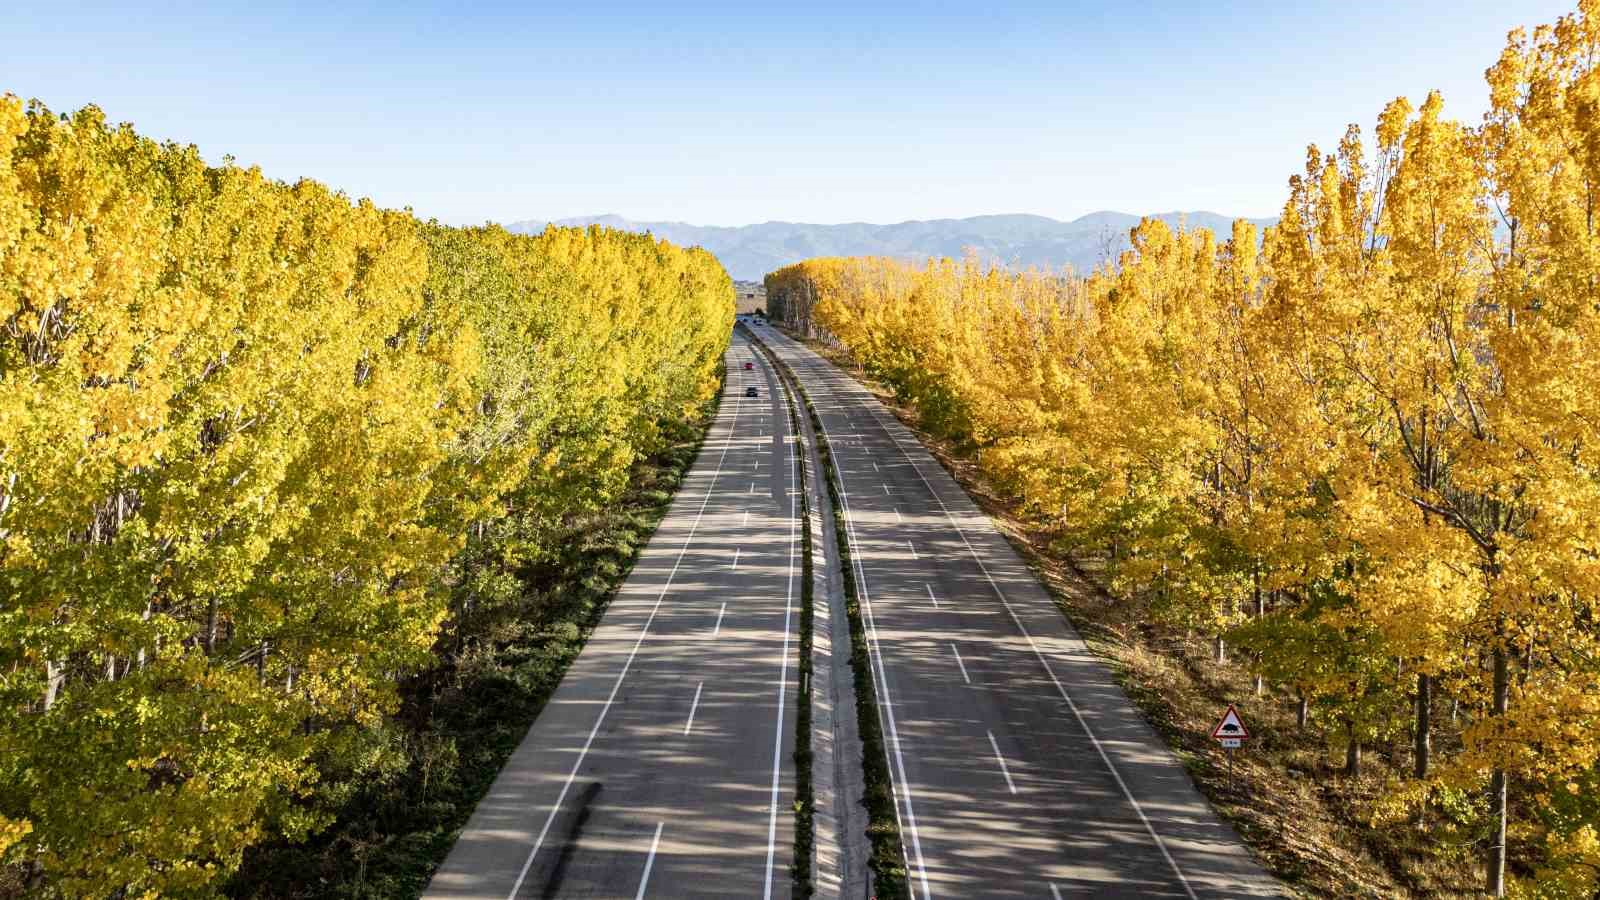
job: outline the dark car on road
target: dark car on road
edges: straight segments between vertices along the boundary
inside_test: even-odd
[[[745,393],[745,397],[758,397],[759,393],[757,387],[751,386],[746,388]]]

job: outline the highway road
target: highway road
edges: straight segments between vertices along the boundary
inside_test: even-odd
[[[917,897],[1156,897],[1189,898],[1280,896],[1280,890],[1194,788],[1181,765],[1133,707],[1103,664],[1092,656],[1012,547],[919,442],[859,384],[809,350],[766,326],[759,335],[789,365],[817,407],[838,468],[880,704],[913,891]]]
[[[787,411],[777,378],[740,335],[725,355],[728,375],[718,416],[671,507],[583,650],[467,825],[424,895],[428,898],[649,897],[788,898],[793,837],[795,691],[802,570],[800,520]],[[743,396],[751,384],[759,388],[758,398]]]

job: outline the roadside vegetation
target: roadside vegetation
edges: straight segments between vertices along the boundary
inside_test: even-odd
[[[972,259],[915,266],[888,259],[814,259],[767,276],[769,308],[801,330],[829,335],[913,412],[919,427],[966,459],[1054,558],[1076,560],[1109,597],[1085,627],[1119,623],[1118,647],[1158,654],[1149,667],[1122,658],[1138,694],[1183,736],[1223,699],[1240,700],[1259,728],[1253,786],[1279,786],[1280,810],[1326,810],[1270,827],[1240,812],[1241,830],[1290,878],[1320,867],[1277,851],[1275,834],[1318,819],[1380,865],[1372,891],[1590,898],[1600,887],[1600,398],[1600,315],[1593,287],[1600,275],[1600,148],[1591,137],[1600,77],[1600,3],[1527,35],[1516,31],[1488,73],[1491,108],[1477,127],[1449,120],[1440,95],[1388,104],[1370,138],[1351,126],[1328,154],[1313,146],[1276,223],[1262,234],[1242,220],[1225,239],[1147,219],[1132,231],[1132,249],[1094,274],[1007,271]],[[1157,702],[1164,681],[1207,698],[1195,707]],[[1214,764],[1192,741],[1179,740],[1199,772]],[[1321,880],[1316,890],[1344,894],[1350,886]]]

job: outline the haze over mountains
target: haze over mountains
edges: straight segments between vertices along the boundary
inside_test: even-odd
[[[715,254],[735,280],[757,280],[774,269],[809,257],[875,255],[917,259],[938,256],[959,257],[970,247],[983,259],[1018,267],[1064,267],[1086,272],[1128,247],[1128,233],[1140,216],[1103,210],[1067,222],[1036,215],[994,215],[885,224],[851,223],[829,225],[775,222],[730,227],[636,221],[612,214],[556,220],[554,224],[568,226],[602,225],[623,230],[649,232],[680,245],[699,245]],[[1167,212],[1154,216],[1174,225],[1182,220],[1192,227],[1208,227],[1225,239],[1234,218],[1210,212]],[[512,232],[537,233],[546,226],[546,220],[524,220],[507,226]],[[1274,219],[1252,219],[1259,225],[1270,224]]]

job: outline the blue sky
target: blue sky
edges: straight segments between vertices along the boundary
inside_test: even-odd
[[[881,222],[1021,211],[1065,219],[1103,208],[1139,213],[1193,208],[1251,216],[1276,214],[1308,141],[1331,147],[1350,121],[1369,127],[1387,99],[1441,89],[1454,116],[1476,123],[1487,100],[1482,71],[1496,59],[1510,27],[1551,21],[1576,5],[1545,0],[1310,4],[917,4],[576,2],[446,6],[344,3],[183,6],[84,5],[11,0],[0,8],[0,88],[65,112],[91,102],[150,136],[196,144],[209,160],[228,154],[284,180],[310,176],[354,195],[455,223],[599,214],[729,225],[771,220]]]

